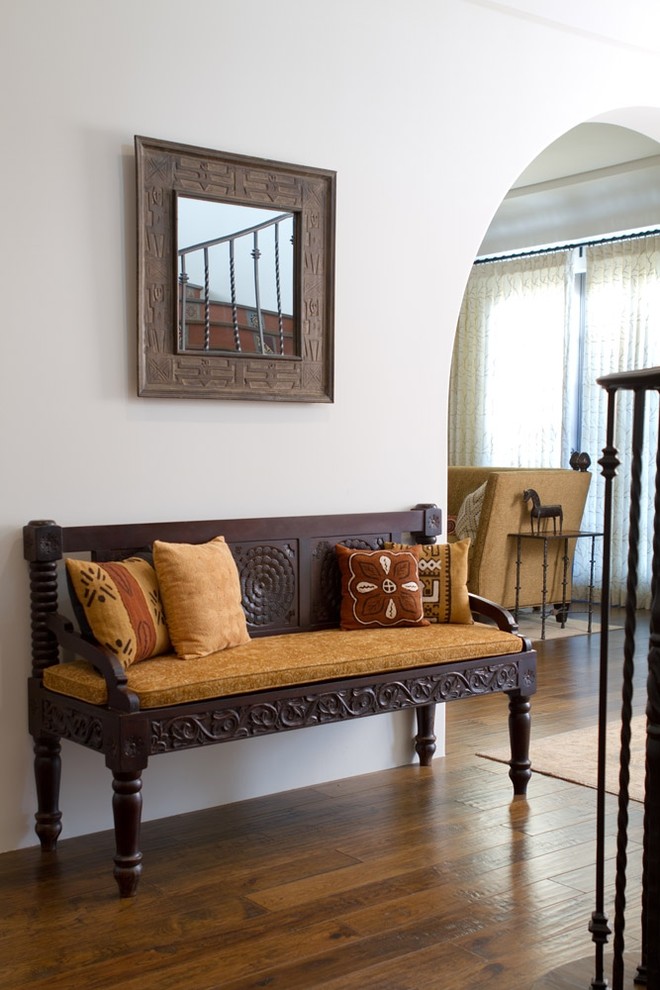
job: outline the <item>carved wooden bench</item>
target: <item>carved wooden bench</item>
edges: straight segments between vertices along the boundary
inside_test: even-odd
[[[335,544],[376,550],[392,543],[434,544],[441,525],[437,508],[424,505],[413,510],[384,513],[71,527],[61,527],[50,521],[32,521],[24,529],[24,551],[30,574],[33,671],[29,683],[29,725],[34,741],[37,796],[36,831],[44,850],[54,850],[61,830],[59,803],[60,739],[67,739],[103,754],[112,775],[116,849],[114,873],[122,897],[135,894],[140,874],[141,775],[153,755],[414,707],[417,719],[415,749],[423,766],[429,766],[435,749],[434,720],[435,704],[495,692],[505,693],[509,698],[510,774],[515,794],[524,796],[529,778],[530,695],[535,691],[536,655],[529,642],[516,635],[512,616],[494,604],[470,595],[469,606],[480,621],[467,625],[446,624],[347,632],[338,628],[341,587]],[[236,562],[250,642],[220,654],[222,671],[209,671],[214,657],[179,661],[175,655],[143,661],[124,669],[114,652],[79,632],[59,610],[64,557],[72,556],[97,562],[122,560],[160,540],[175,544],[204,544],[222,533]],[[190,689],[191,671],[201,670],[196,690]],[[186,694],[176,679],[185,675]]]

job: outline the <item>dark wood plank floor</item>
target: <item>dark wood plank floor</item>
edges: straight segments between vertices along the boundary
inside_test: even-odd
[[[533,776],[527,800],[512,801],[506,767],[474,756],[477,751],[506,744],[506,701],[499,696],[448,705],[447,756],[428,769],[410,766],[145,824],[143,831],[145,873],[137,899],[119,901],[111,876],[112,836],[108,833],[61,841],[55,856],[32,849],[1,855],[0,987],[4,990],[151,990],[243,990],[266,987],[275,990],[462,990],[487,987],[493,990],[530,990],[543,976],[592,954],[587,925],[593,908],[595,791],[539,775]],[[598,635],[546,642],[539,654],[539,691],[533,702],[533,735],[540,737],[597,722]],[[630,904],[626,946],[637,959],[639,843],[630,842]],[[622,634],[611,633],[611,710],[617,711]],[[631,805],[631,837],[639,837],[641,807]],[[615,835],[615,798],[607,801],[608,835]],[[645,656],[642,651],[637,698],[642,704]],[[550,987],[589,985],[551,980]],[[614,858],[614,839],[608,839],[608,856]]]

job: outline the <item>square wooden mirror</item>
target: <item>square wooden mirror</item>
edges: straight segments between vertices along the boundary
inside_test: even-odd
[[[216,151],[136,136],[138,267],[138,392],[139,396],[321,402],[333,402],[334,368],[334,296],[335,172]]]

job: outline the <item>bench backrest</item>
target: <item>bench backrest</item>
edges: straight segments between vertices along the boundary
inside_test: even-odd
[[[24,553],[31,566],[32,587],[41,589],[33,599],[33,623],[40,620],[44,604],[44,589],[50,587],[48,611],[57,609],[57,563],[62,557],[87,554],[97,561],[117,560],[150,547],[154,540],[199,544],[222,534],[231,547],[240,575],[244,607],[251,636],[327,628],[338,624],[340,600],[340,579],[334,547],[339,542],[353,548],[377,549],[387,542],[434,542],[441,529],[440,511],[433,505],[400,512],[314,516],[61,527],[50,521],[35,521],[24,527]]]

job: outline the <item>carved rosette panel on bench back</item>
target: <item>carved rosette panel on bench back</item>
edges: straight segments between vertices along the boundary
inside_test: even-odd
[[[242,601],[248,624],[253,630],[274,625],[297,626],[299,619],[297,584],[297,564],[298,550],[293,541],[279,544],[266,544],[262,543],[247,545],[239,544],[232,547],[241,581]]]

